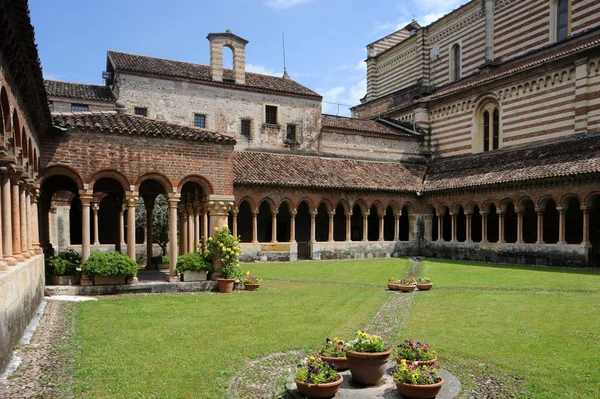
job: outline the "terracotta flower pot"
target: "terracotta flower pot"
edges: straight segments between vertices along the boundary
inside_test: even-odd
[[[416,289],[416,285],[398,285],[400,291],[403,292],[411,292],[415,290]]]
[[[400,289],[398,284],[392,284],[388,283],[388,289],[394,291],[396,291]]]
[[[218,279],[217,280],[218,288],[218,292],[223,293],[230,293],[233,291],[234,279],[230,279],[220,278]]]
[[[434,359],[428,360],[422,360],[416,361],[406,360],[407,365],[408,364],[425,365],[429,366],[432,365],[437,362],[437,357],[432,358]],[[398,358],[397,357],[396,361],[399,365],[400,364],[402,359]]]
[[[392,352],[392,349],[384,352],[370,353],[356,352],[348,350],[346,352],[346,356],[349,362],[349,367],[353,381],[366,385],[376,385],[383,377],[385,373],[387,362],[387,360]]]
[[[327,363],[336,365],[337,367],[338,372],[348,370],[350,366],[347,357],[333,357],[321,356],[322,360]]]
[[[322,384],[310,384],[303,382],[295,381],[298,391],[302,394],[310,398],[328,398],[334,396],[338,391],[343,381],[343,377],[339,374],[339,379],[334,382]]]
[[[439,392],[444,382],[443,377],[442,380],[436,384],[424,385],[416,385],[403,383],[396,380],[394,380],[396,384],[398,392],[407,399],[425,399],[434,398]]]
[[[259,288],[259,284],[244,284],[244,287],[246,291],[255,291]]]
[[[418,290],[423,291],[427,291],[431,289],[433,285],[433,283],[429,283],[425,284],[418,284],[416,285],[418,289]]]

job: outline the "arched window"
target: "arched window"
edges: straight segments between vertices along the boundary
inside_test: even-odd
[[[461,53],[459,44],[454,44],[451,51],[451,78],[454,82],[461,78]]]
[[[495,100],[491,100],[478,107],[474,117],[477,122],[474,125],[475,129],[473,139],[473,152],[485,152],[498,149],[500,148],[501,125],[500,122],[500,109],[499,105]]]
[[[558,0],[557,5],[557,32],[556,30],[557,40],[560,41],[566,39],[569,35],[569,0]]]

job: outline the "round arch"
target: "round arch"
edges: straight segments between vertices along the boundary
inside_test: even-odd
[[[324,204],[327,210],[327,212],[330,212],[335,211],[331,203],[328,199],[321,199],[318,204],[316,208],[317,210],[323,204]]]
[[[246,196],[244,197],[243,197],[237,202],[236,207],[239,208],[241,207],[242,203],[247,202],[250,207],[250,208],[253,212],[257,207],[255,202],[251,197],[247,196]]]
[[[148,172],[138,177],[135,183],[135,188],[138,192],[142,183],[147,180],[154,180],[161,184],[166,193],[173,193],[173,185],[169,178],[160,173],[156,172]]]
[[[341,199],[336,205],[336,211],[340,205],[342,206],[344,210],[344,214],[345,214],[349,213],[351,209],[350,205],[348,201],[344,199]],[[337,215],[337,210],[336,213]]]
[[[40,172],[40,185],[42,185],[45,180],[53,176],[62,175],[69,177],[75,182],[79,190],[84,190],[84,185],[83,180],[77,171],[69,166],[63,165],[53,165],[47,167]]]
[[[177,186],[177,191],[180,192],[182,188],[186,183],[190,182],[194,182],[198,184],[202,187],[206,194],[214,194],[214,188],[211,182],[202,175],[194,174],[196,175],[189,175],[180,180]]]
[[[88,180],[88,186],[90,190],[93,190],[95,183],[99,180],[103,178],[109,178],[114,180],[118,182],[126,193],[130,191],[130,183],[128,179],[121,173],[113,169],[104,169],[106,170],[101,170],[94,173]]]
[[[270,209],[270,211],[271,213],[277,210],[278,209],[275,205],[275,203],[272,199],[268,197],[263,197],[258,203],[258,207],[254,209],[260,209],[263,203],[266,203]]]
[[[576,194],[572,193],[568,193],[568,194],[563,195],[558,203],[560,207],[567,207],[569,202],[572,198],[574,198],[581,203],[583,203],[581,198]]]
[[[315,208],[314,204],[311,199],[307,197],[303,197],[303,198],[299,200],[296,207],[294,208],[298,209],[302,203],[306,203],[309,209],[309,212],[311,212],[315,211],[316,208]]]

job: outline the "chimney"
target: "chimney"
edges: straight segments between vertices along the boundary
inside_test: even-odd
[[[235,35],[228,29],[225,33],[210,33],[207,37],[210,43],[210,63],[212,80],[216,82],[223,82],[223,47],[226,46],[232,50],[233,56],[233,75],[236,85],[245,85],[245,47],[248,41],[240,37]]]

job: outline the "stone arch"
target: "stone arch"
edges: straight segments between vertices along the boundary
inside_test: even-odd
[[[248,243],[252,242],[253,238],[253,212],[256,208],[254,203],[251,198],[247,197],[243,197],[238,204],[237,224],[238,234],[240,237],[240,241],[244,243]]]
[[[278,206],[277,211],[277,234],[276,238],[278,242],[289,242],[291,237],[290,236],[290,229],[292,214],[294,208],[292,200],[286,199],[281,200]]]
[[[339,200],[336,206],[336,213],[337,215],[337,210],[340,205],[343,207],[345,215],[346,214],[352,210],[348,201],[344,199],[340,199],[342,200]]]
[[[363,201],[359,200],[354,203],[352,208],[351,223],[351,241],[362,241],[366,239],[364,235],[364,221],[363,219],[366,214],[367,210]]]
[[[161,184],[166,193],[173,193],[173,185],[169,178],[162,174],[158,172],[148,172],[138,177],[135,183],[135,190],[138,191],[142,183],[147,180],[154,180]]]
[[[310,212],[314,211],[316,209],[311,199],[307,197],[304,197],[298,201],[296,209],[297,208],[299,207],[302,202],[306,203],[309,208]]]
[[[466,214],[465,209],[460,203],[456,203],[453,205],[452,212],[454,217],[455,229],[454,239],[459,242],[462,242],[466,241]]]
[[[1,133],[4,135],[5,132],[10,132],[11,128],[11,118],[10,105],[6,89],[3,85],[0,88],[0,105],[2,113],[1,117],[3,121],[2,120],[3,129]]]
[[[23,162],[25,165],[25,159],[28,158],[29,152],[29,148],[28,146],[29,142],[26,131],[24,127],[22,127],[21,130],[21,134],[22,152]]]
[[[486,93],[478,98],[473,112],[472,135],[472,152],[475,153],[491,151],[502,147],[502,108],[498,98],[492,93]]]
[[[310,213],[314,211],[314,207],[309,199],[302,199],[298,204],[295,225],[295,235],[297,242],[301,243],[305,243],[310,241],[311,225],[311,217]]]
[[[598,198],[600,195],[600,191],[593,191],[586,196],[582,202],[583,205],[587,207],[591,207],[598,199]]]
[[[393,203],[389,203],[384,211],[383,218],[383,241],[393,241],[395,237],[395,223],[397,212],[392,204]]]
[[[40,185],[42,185],[45,180],[53,176],[62,175],[66,176],[72,179],[76,184],[79,190],[84,190],[84,185],[83,180],[77,171],[69,166],[65,165],[53,165],[47,167],[41,171],[40,176]]]
[[[526,243],[535,243],[537,240],[538,231],[537,233],[537,215],[535,207],[535,202],[529,197],[525,197],[520,199],[518,203],[518,207],[520,215],[521,223],[522,240]]]
[[[328,241],[329,237],[329,212],[332,212],[331,205],[327,200],[321,200],[316,210],[317,214],[315,216],[315,240],[318,242],[324,242]]]
[[[486,234],[484,238],[489,242],[492,243],[498,242],[499,238],[499,216],[497,212],[498,209],[494,201],[489,200],[484,202],[481,209],[483,214],[486,219]]]
[[[382,211],[377,205],[381,206],[381,204],[377,202],[374,202],[369,209],[369,214],[367,218],[367,241],[378,241],[379,237],[380,221],[379,215]]]
[[[19,119],[16,108],[13,110],[12,121],[12,125],[13,137],[14,141],[13,144],[15,147],[15,153],[17,153],[16,148],[20,148],[22,144],[21,143],[21,135]]]
[[[517,209],[511,199],[501,201],[501,206],[504,222],[503,220],[504,234],[504,241],[508,243],[515,243],[517,240],[517,228],[518,230],[517,222]]]
[[[335,210],[332,205],[330,201],[327,199],[321,199],[318,204],[316,209],[317,209],[323,204],[325,205],[327,212],[331,212]]]
[[[438,206],[439,212],[439,216],[441,219],[441,228],[439,232],[439,236],[442,241],[450,241],[452,236],[452,218],[450,214],[450,209],[446,204],[442,204]]]
[[[106,170],[101,170],[94,173],[88,180],[89,189],[92,190],[94,186],[97,181],[103,178],[109,178],[114,180],[118,182],[121,186],[125,192],[130,191],[130,183],[126,176],[119,172],[113,169],[104,169]]]
[[[371,213],[374,207],[377,215],[382,215],[385,211],[386,208],[384,208],[382,203],[378,200],[376,200],[372,202],[370,207],[369,208]]]
[[[334,241],[345,241],[347,234],[347,217],[346,215],[349,211],[348,203],[344,200],[342,200],[337,203],[335,210],[334,219]]]
[[[482,216],[481,209],[477,203],[473,202],[467,205],[467,213],[470,214],[470,219],[471,227],[470,225],[471,237],[471,241],[476,242],[481,242],[483,239]]]
[[[212,184],[208,179],[203,176],[198,174],[189,175],[180,180],[177,186],[177,190],[180,192],[184,184],[191,181],[196,183],[200,185],[203,189],[206,194],[214,194],[214,188]]]
[[[259,242],[271,242],[273,238],[272,235],[272,224],[273,216],[274,204],[272,200],[268,198],[263,198],[259,203],[258,208],[255,210],[258,212],[256,217],[257,219],[257,238]]]
[[[565,214],[565,240],[567,244],[581,244],[583,237],[583,213],[581,209],[581,204],[580,197],[576,195],[571,195],[567,197],[564,197],[561,203]]]
[[[401,209],[396,201],[392,200],[390,201],[389,201],[385,207],[386,211],[390,206],[392,210],[395,216],[396,215],[400,212]]]
[[[272,199],[268,197],[263,197],[258,203],[258,208],[256,209],[260,208],[263,203],[267,203],[271,212],[275,211],[279,208],[277,207],[276,207],[275,203]]]
[[[255,202],[251,197],[247,196],[244,196],[246,197],[242,197],[239,201],[238,199],[237,207],[239,208],[242,204],[243,202],[247,202],[252,210],[255,210],[257,207]]]
[[[548,201],[552,201],[556,204],[558,203],[555,198],[551,195],[546,195],[542,197],[537,201],[537,208],[538,208],[543,211],[545,210],[547,205],[550,202]]]
[[[367,208],[366,204],[362,199],[358,199],[360,200],[356,200],[352,205],[352,206],[353,213],[356,206],[360,207],[361,213],[365,213],[367,212],[369,208]]]
[[[576,194],[572,193],[568,193],[568,194],[563,195],[558,203],[562,207],[568,206],[567,205],[569,200],[570,201],[572,197],[576,198],[580,203],[582,202],[580,197]]]

